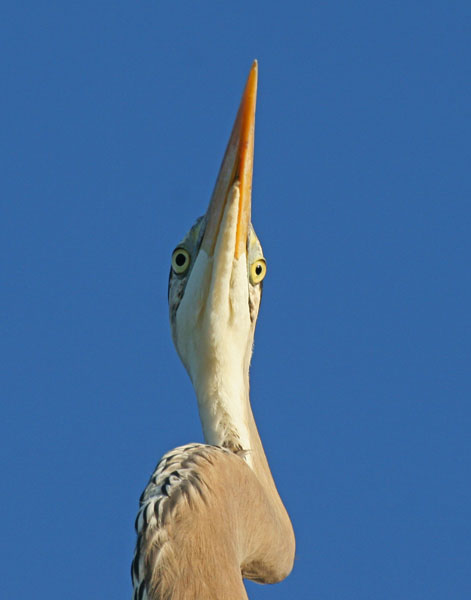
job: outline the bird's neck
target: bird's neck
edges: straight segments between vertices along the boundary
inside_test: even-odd
[[[234,370],[226,370],[220,362],[210,373],[206,373],[204,379],[195,383],[200,417],[206,442],[210,444],[222,446],[235,451],[246,450],[251,447],[251,441],[249,421],[253,418],[250,406],[248,390],[248,375]]]
[[[252,412],[249,395],[249,379],[248,368],[234,369],[233,363],[226,369],[224,363],[219,363],[218,367],[210,372],[206,371],[204,379],[194,382],[198,401],[199,412],[205,439],[207,443],[225,447],[240,454],[257,475],[266,485],[275,488],[275,486]]]

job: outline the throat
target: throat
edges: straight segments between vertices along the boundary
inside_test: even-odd
[[[198,400],[198,405],[205,441],[209,444],[225,447],[234,452],[242,452],[251,450],[250,426],[253,419],[249,398],[249,389],[248,376],[241,371],[237,377],[233,371],[224,369],[220,363],[210,376],[206,375],[203,381],[199,381],[195,386]]]

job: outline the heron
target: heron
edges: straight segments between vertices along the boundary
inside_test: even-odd
[[[239,600],[248,598],[243,578],[262,583],[275,583],[284,579],[293,569],[295,539],[291,522],[273,479],[252,412],[249,395],[249,369],[266,265],[261,245],[251,222],[251,207],[254,137],[258,68],[255,60],[249,74],[227,147],[206,214],[199,218],[172,254],[168,296],[172,336],[177,352],[191,379],[196,395],[205,444],[191,443],[172,450],[162,457],[141,497],[136,521],[137,543],[131,570],[135,600]]]

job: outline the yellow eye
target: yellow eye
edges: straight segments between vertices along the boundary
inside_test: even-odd
[[[172,268],[176,274],[180,274],[184,273],[188,268],[190,264],[190,254],[186,249],[182,248],[177,248],[172,255]]]
[[[266,263],[264,259],[257,259],[250,267],[250,280],[253,285],[260,283],[264,278],[266,274],[267,266],[266,268]]]

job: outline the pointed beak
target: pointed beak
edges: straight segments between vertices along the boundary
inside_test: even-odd
[[[254,61],[250,71],[226,151],[220,169],[211,200],[206,215],[206,227],[201,246],[209,256],[213,256],[222,219],[231,188],[237,183],[239,184],[239,200],[234,257],[237,259],[246,252],[247,239],[251,218],[251,201],[254,143],[255,116],[258,70],[257,61]]]

